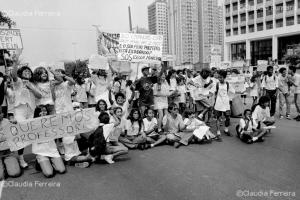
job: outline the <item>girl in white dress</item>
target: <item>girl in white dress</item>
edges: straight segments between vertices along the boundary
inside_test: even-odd
[[[50,178],[54,176],[56,172],[61,174],[65,174],[66,170],[64,163],[58,151],[56,144],[54,140],[51,140],[47,142],[36,143],[32,144],[32,153],[36,155],[36,170],[41,171],[42,171],[45,177]],[[36,108],[34,112],[34,116],[35,118],[45,116],[49,114],[47,110],[46,106],[42,105]]]

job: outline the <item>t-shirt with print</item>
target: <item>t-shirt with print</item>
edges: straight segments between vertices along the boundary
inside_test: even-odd
[[[140,93],[139,98],[139,102],[146,105],[152,105],[154,104],[154,100],[153,93],[152,84],[157,83],[157,77],[155,76],[151,76],[153,77],[143,77],[138,80],[137,80],[136,84],[136,88],[139,92]]]
[[[37,105],[54,105],[54,104],[51,88],[51,84],[50,82],[46,82],[44,83],[37,83],[37,87],[40,91],[42,95],[43,96],[39,99],[35,99],[37,100]]]

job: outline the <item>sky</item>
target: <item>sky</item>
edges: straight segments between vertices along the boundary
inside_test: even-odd
[[[62,0],[0,0],[1,10],[6,12],[17,24],[17,28],[21,29],[22,40],[24,48],[22,54],[21,59],[30,65],[35,66],[42,62],[50,63],[65,60],[84,59],[90,57],[90,55],[97,53],[96,32],[93,25],[99,25],[104,32],[129,32],[128,11],[128,6],[131,5],[133,27],[139,26],[148,29],[147,11],[147,7],[155,0]]]

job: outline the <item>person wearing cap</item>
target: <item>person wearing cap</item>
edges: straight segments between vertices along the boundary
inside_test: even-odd
[[[148,76],[150,75],[149,68],[151,67],[147,66],[143,66],[141,70],[142,70],[142,72],[143,76],[135,82],[135,90],[139,91],[140,95],[138,100],[138,104],[141,114],[142,112],[143,114],[147,107],[150,107],[154,105],[154,100],[153,91],[153,87],[152,89],[153,84],[157,83],[157,76]]]

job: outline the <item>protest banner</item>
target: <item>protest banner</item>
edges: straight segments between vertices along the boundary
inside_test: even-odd
[[[18,49],[23,49],[23,45],[20,30],[18,29],[0,29],[0,49],[5,49],[9,50]]]
[[[176,60],[176,56],[175,55],[171,55],[170,54],[166,55],[162,55],[162,61],[175,61]]]
[[[245,79],[244,75],[236,75],[234,76],[230,75],[232,76],[227,76],[226,80],[234,89],[236,93],[240,93],[244,92],[244,89]]]
[[[108,58],[100,55],[94,55],[94,54],[90,56],[88,66],[91,69],[97,69],[108,70],[109,68],[108,62]]]
[[[97,34],[97,38],[98,54],[103,56],[107,56],[109,55],[110,57],[115,55],[116,56],[119,51],[119,42],[120,34],[118,33],[111,33],[103,32],[99,29],[101,28],[97,26],[96,28]]]
[[[118,72],[119,73],[124,74],[128,74],[132,71],[130,65],[131,63],[130,62],[122,61],[112,61],[112,68]]]
[[[267,60],[258,60],[257,63],[257,71],[262,71],[263,72],[267,70],[268,62]]]
[[[0,135],[5,135],[6,139],[11,151],[15,151],[25,147],[33,143],[46,142],[58,138],[77,135],[77,134],[90,132],[96,129],[99,124],[97,114],[94,108],[91,108],[78,111],[74,111],[60,114],[44,116],[43,117],[35,118],[17,123],[17,124],[10,123],[3,128],[3,132]]]
[[[230,68],[231,68],[231,62],[229,61],[223,61],[222,63],[221,61],[220,69],[222,70],[226,70]]]
[[[157,63],[157,64],[161,63],[162,57],[162,52],[163,36],[161,35],[139,34],[123,33],[121,33],[120,36],[119,43],[119,47],[118,60],[121,61],[135,62],[148,63]]]

